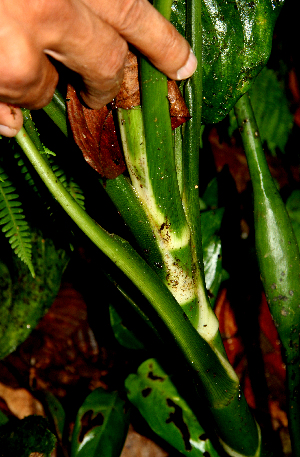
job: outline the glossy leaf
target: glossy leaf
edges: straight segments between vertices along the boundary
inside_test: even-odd
[[[119,457],[123,447],[127,433],[129,424],[129,416],[125,409],[125,402],[119,397],[117,392],[109,393],[101,388],[98,388],[88,395],[78,412],[76,419],[72,437],[71,457]]]
[[[269,150],[275,156],[278,148],[283,154],[290,133],[293,125],[293,116],[290,110],[287,98],[283,89],[280,84],[274,71],[270,69],[264,68],[256,79],[249,92],[251,102],[255,116],[262,142],[266,142]],[[230,116],[231,123],[230,136],[233,130],[238,128],[235,116]]]
[[[136,374],[130,374],[126,379],[125,384],[129,400],[136,406],[151,428],[156,433],[184,455],[194,457],[206,455],[205,452],[209,452],[210,457],[217,457],[218,455],[207,438],[202,427],[184,399],[181,397],[171,379],[162,369],[155,359],[149,359],[140,365]]]
[[[118,313],[116,309],[110,304],[109,310],[111,326],[115,337],[120,344],[125,347],[129,349],[144,349],[143,343],[135,336],[133,332],[128,329],[124,324],[122,318]]]
[[[220,229],[224,212],[224,208],[219,208],[215,210],[209,210],[201,212],[202,235],[203,243],[203,256],[205,276],[206,286],[210,293],[212,305],[213,304],[218,292],[221,283],[224,278],[225,273],[222,267],[222,249],[221,240],[219,234]],[[212,187],[212,191],[214,192]]]
[[[59,289],[62,273],[68,261],[65,251],[56,248],[52,240],[43,238],[40,234],[33,233],[31,241],[32,243],[32,261],[36,275],[35,279],[32,277],[26,265],[17,257],[13,256],[9,268],[3,264],[1,268],[5,276],[1,275],[0,294],[0,358],[4,357],[16,349],[19,344],[25,340],[51,305]]]
[[[202,56],[203,74],[203,100],[202,119],[204,123],[211,123],[218,122],[226,116],[239,98],[248,91],[254,79],[267,62],[270,55],[272,42],[274,25],[284,0],[256,0],[252,1],[244,0],[225,1],[221,0],[202,0],[202,26],[203,48]],[[178,1],[173,4],[171,20],[183,34],[185,30],[185,0]]]

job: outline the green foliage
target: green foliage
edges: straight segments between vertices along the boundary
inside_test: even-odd
[[[272,155],[276,155],[276,149],[279,149],[283,154],[290,133],[293,125],[293,116],[289,108],[289,104],[283,88],[278,80],[275,72],[270,69],[264,68],[258,76],[249,91],[249,93],[259,132],[262,142],[266,142],[269,149]],[[229,131],[230,137],[237,126],[236,119],[232,112],[230,119],[231,125]]]
[[[293,229],[297,240],[298,246],[300,246],[300,189],[299,191],[298,189],[293,191],[289,197],[286,202],[286,208],[290,217]]]
[[[8,238],[12,248],[17,255],[28,267],[33,277],[35,276],[33,265],[31,259],[31,251],[30,230],[28,224],[25,219],[19,198],[19,194],[15,193],[16,189],[12,184],[2,167],[0,167],[0,225],[3,225],[2,230],[7,238]]]
[[[73,432],[72,441],[71,457],[96,457],[100,456],[111,457],[119,457],[125,441],[129,424],[129,415],[126,411],[125,402],[121,400],[117,392],[109,393],[99,387],[93,391],[85,400],[78,412],[75,423]]]
[[[64,409],[59,401],[51,392],[47,391],[45,394],[45,399],[47,406],[48,411],[50,415],[55,428],[56,435],[59,443],[62,444],[64,433],[66,419],[66,415]]]
[[[122,318],[115,308],[111,304],[109,307],[110,321],[113,332],[116,339],[121,345],[129,349],[134,349],[138,350],[140,349],[144,349],[144,344],[136,337],[132,331],[131,331],[125,326]]]
[[[180,395],[177,389],[170,378],[163,370],[155,359],[148,359],[140,365],[136,374],[130,374],[127,378],[125,382],[128,398],[138,409],[153,431],[170,444],[182,454],[186,456],[197,457],[208,455],[212,457],[219,457],[191,409],[186,402]]]
[[[46,419],[40,416],[29,416],[21,420],[15,419],[11,419],[4,425],[0,426],[0,441],[1,445],[0,450],[0,457],[29,457],[31,453],[39,453],[44,455],[44,457],[50,457],[50,455],[55,446],[56,441],[55,437],[48,428],[48,423]]]
[[[57,249],[51,239],[45,238],[39,233],[32,231],[30,240],[32,247],[32,262],[36,275],[33,279],[25,264],[17,257],[8,258],[8,267],[5,263],[0,262],[1,283],[0,284],[0,339],[1,343],[0,350],[0,358],[4,357],[16,349],[16,347],[28,337],[32,330],[51,305],[59,289],[62,273],[68,261],[68,257],[66,253],[63,249]]]
[[[51,158],[48,158],[49,163],[55,175],[79,205],[84,209],[84,195],[79,185],[77,184],[72,176],[67,176],[67,174],[64,169],[62,169],[60,165],[55,162],[55,159]]]
[[[226,275],[222,266],[222,251],[221,240],[219,234],[220,229],[224,212],[224,208],[220,208],[215,210],[203,211],[201,214],[202,238],[203,242],[203,257],[204,267],[206,286],[209,291],[212,298],[211,300],[214,304],[221,283]]]
[[[0,409],[0,428],[1,430],[1,426],[7,423],[9,419],[8,418]]]
[[[238,99],[249,90],[254,79],[266,64],[270,56],[274,25],[284,1],[258,0],[250,2],[246,0],[237,0],[231,1],[217,0],[213,2],[209,0],[202,0],[202,27],[203,49],[202,57],[203,73],[203,100],[202,119],[204,123],[215,123],[223,119],[230,111]],[[171,20],[184,35],[186,16],[185,0],[178,0],[173,4]]]

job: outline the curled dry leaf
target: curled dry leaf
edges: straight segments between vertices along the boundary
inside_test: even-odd
[[[120,91],[113,103],[98,110],[89,109],[82,104],[77,96],[75,89],[69,84],[67,94],[67,108],[70,124],[75,141],[81,150],[86,161],[103,177],[112,179],[123,173],[126,169],[125,162],[121,150],[114,122],[113,110],[117,108],[129,109],[134,107],[140,105],[140,96],[138,74],[138,65],[136,56],[129,51],[125,65],[124,78]],[[190,116],[179,89],[175,81],[168,81],[168,97],[170,104],[170,110],[172,129],[176,128],[188,120]]]
[[[101,176],[112,179],[125,171],[126,167],[116,133],[113,117],[113,112],[106,106],[99,110],[93,110],[83,106],[77,96],[74,88],[69,85],[67,92],[67,107],[69,119],[75,141],[81,150],[85,159]]]

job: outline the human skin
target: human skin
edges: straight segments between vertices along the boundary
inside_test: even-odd
[[[158,13],[147,0],[27,0],[0,0],[0,134],[10,137],[16,135],[22,125],[22,114],[20,108],[39,109],[48,104],[52,97],[58,81],[58,73],[55,62],[59,62],[81,76],[80,94],[85,103],[92,108],[99,109],[114,98],[118,92],[123,78],[124,63],[128,52],[128,44],[132,45],[144,55],[160,70],[170,78],[176,80],[185,79],[194,73],[197,63],[188,43],[167,20]]]

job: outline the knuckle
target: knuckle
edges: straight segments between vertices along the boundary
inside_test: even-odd
[[[116,25],[118,30],[122,35],[122,33],[126,34],[132,30],[139,26],[144,13],[144,3],[140,0],[123,0],[121,8],[117,19],[117,23]]]
[[[18,92],[31,85],[36,78],[37,63],[34,55],[24,37],[20,37],[15,42],[19,43],[15,46],[8,46],[5,51],[5,55],[1,67],[1,82],[2,86],[9,88],[14,91]]]
[[[110,50],[109,54],[106,59],[104,58],[103,62],[105,62],[101,70],[102,76],[105,79],[114,79],[118,77],[123,71],[125,60],[128,52],[128,48],[127,44],[124,40],[120,40],[120,43],[112,48]]]

